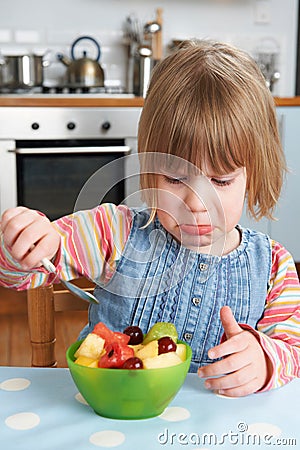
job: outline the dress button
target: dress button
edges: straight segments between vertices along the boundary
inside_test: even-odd
[[[190,333],[186,332],[184,335],[184,339],[187,341],[190,341],[191,340],[193,335]]]
[[[201,300],[201,299],[197,297],[193,297],[192,299],[192,303],[196,306],[198,306],[200,304]]]
[[[208,264],[204,263],[200,263],[199,265],[199,269],[202,271],[206,271],[208,268]]]

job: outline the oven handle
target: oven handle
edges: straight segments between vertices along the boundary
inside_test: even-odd
[[[40,154],[38,155],[47,154],[69,154],[82,153],[80,154],[87,153],[118,153],[129,154],[132,149],[128,146],[100,146],[96,147],[67,147],[33,148],[18,148],[11,150],[7,151],[18,154],[31,155]]]

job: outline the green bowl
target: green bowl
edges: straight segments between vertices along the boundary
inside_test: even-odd
[[[149,369],[131,370],[121,369],[91,368],[79,365],[74,363],[74,354],[82,341],[77,341],[68,348],[66,355],[68,365],[73,379],[79,391],[86,401],[94,410],[98,414],[102,416],[117,419],[143,419],[153,417],[161,414],[175,396],[183,384],[190,366],[192,354],[192,350],[185,342],[178,341],[185,344],[187,348],[187,357],[185,361],[178,365],[159,369]]]

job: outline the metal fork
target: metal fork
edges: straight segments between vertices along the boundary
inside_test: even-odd
[[[68,281],[66,281],[58,277],[61,284],[65,286],[69,291],[78,297],[88,302],[96,304],[100,304],[96,297],[92,294],[82,289]],[[58,275],[56,268],[51,262],[51,261],[46,258],[43,258],[41,262],[42,262],[42,264],[45,268],[47,270],[51,273]]]

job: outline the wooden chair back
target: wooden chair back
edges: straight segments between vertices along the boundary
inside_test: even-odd
[[[78,298],[65,289],[50,285],[46,287],[40,287],[27,290],[27,299],[28,319],[29,331],[32,353],[32,366],[37,367],[57,367],[57,362],[55,352],[56,335],[55,334],[55,313],[59,311],[79,311],[88,309],[88,303]],[[90,286],[85,289],[92,291],[93,287]]]

